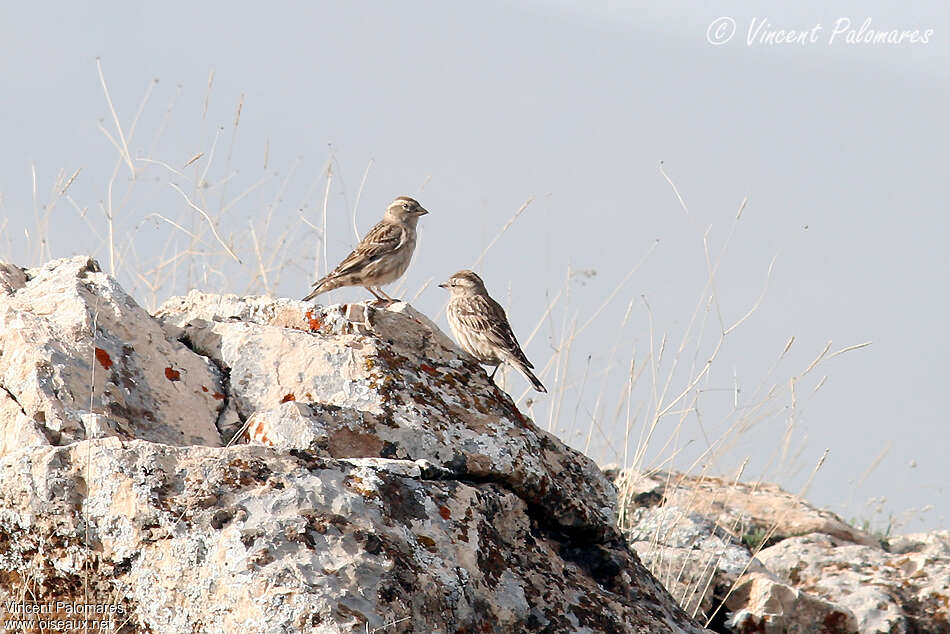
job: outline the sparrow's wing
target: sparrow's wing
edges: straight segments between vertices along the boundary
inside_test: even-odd
[[[366,265],[397,250],[405,241],[405,228],[400,225],[382,221],[373,227],[350,254],[337,266],[331,275],[336,276],[356,272]]]
[[[457,318],[462,325],[478,333],[494,346],[510,353],[529,368],[534,367],[526,358],[510,326],[503,308],[489,296],[475,295],[457,303]]]

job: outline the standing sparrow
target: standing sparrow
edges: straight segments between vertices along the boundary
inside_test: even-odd
[[[538,392],[548,392],[531,370],[533,366],[524,354],[511,328],[503,307],[490,297],[481,278],[471,270],[463,270],[454,274],[440,287],[449,289],[451,294],[447,309],[447,319],[455,337],[464,350],[476,358],[479,362],[496,366],[489,379],[493,379],[501,363],[507,362],[519,369]]]
[[[399,196],[389,205],[382,220],[370,230],[353,251],[331,272],[313,284],[314,288],[302,301],[308,301],[320,294],[344,286],[363,286],[379,300],[395,301],[379,287],[397,280],[408,268],[416,243],[417,236],[416,227],[419,217],[428,213],[416,200],[406,196]]]

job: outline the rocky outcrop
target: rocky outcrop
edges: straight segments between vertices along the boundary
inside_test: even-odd
[[[76,603],[110,606],[113,632],[702,632],[644,568],[615,527],[616,492],[592,462],[534,426],[502,392],[430,322],[406,305],[317,307],[295,301],[198,294],[169,300],[154,317],[147,314],[88,258],[72,258],[29,271],[0,267],[0,346],[2,456],[0,466],[0,600],[47,607],[63,618]]]
[[[28,272],[0,262],[0,451],[0,456],[23,445],[60,445],[93,436],[115,436],[127,439],[137,438],[174,445],[220,445],[220,436],[214,424],[222,407],[221,376],[212,363],[168,336],[159,322],[149,316],[111,277],[101,272],[95,260],[81,257],[57,261]]]
[[[944,531],[924,536],[907,536],[900,538],[888,549],[851,543],[832,536],[815,534],[792,537],[761,551],[757,557],[773,574],[803,591],[846,607],[856,616],[859,632],[884,632],[898,634],[921,632],[950,633],[950,540]]]
[[[621,527],[645,564],[688,612],[717,632],[758,633],[880,633],[897,634],[950,632],[950,534],[944,531],[893,538],[883,542],[771,484],[734,482],[710,477],[699,478],[664,472],[647,474],[609,470],[620,490]]]
[[[572,451],[527,420],[510,399],[490,381],[475,360],[465,357],[429,320],[404,303],[380,310],[366,304],[308,308],[297,301],[211,296],[195,292],[166,302],[156,315],[181,330],[181,337],[195,350],[211,359],[228,374],[237,417],[247,421],[250,440],[284,449],[302,449],[324,457],[377,457],[431,461],[453,476],[483,482],[501,482],[530,503],[544,508],[557,527],[602,535],[616,524],[616,492],[592,461]]]

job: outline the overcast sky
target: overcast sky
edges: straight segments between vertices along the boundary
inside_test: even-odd
[[[940,3],[806,1],[765,8],[759,2],[649,4],[529,0],[505,3],[337,3],[129,2],[5,3],[0,8],[3,145],[0,155],[1,253],[21,264],[90,251],[147,307],[190,287],[302,297],[323,261],[324,202],[326,198],[326,258],[332,267],[355,243],[353,224],[365,233],[395,195],[415,195],[428,209],[416,258],[399,292],[441,324],[445,295],[435,284],[471,264],[525,202],[532,200],[477,267],[500,302],[551,392],[529,406],[536,421],[601,462],[633,462],[640,437],[650,436],[644,464],[656,464],[675,454],[674,466],[733,475],[748,457],[744,478],[768,477],[797,493],[826,449],[828,454],[807,495],[851,520],[901,518],[905,530],[946,526],[950,497],[947,488],[948,279],[946,169],[950,21]],[[185,197],[208,213],[237,262],[226,253]],[[756,310],[725,337],[708,372],[692,384],[729,326]],[[870,345],[809,366],[830,341],[828,353],[870,341]],[[333,292],[333,302],[366,299],[361,288]],[[117,127],[96,68],[98,58],[122,132]],[[507,385],[517,399],[527,386],[514,374]],[[726,432],[733,423],[752,426],[741,434]],[[631,357],[636,381],[626,398]],[[650,435],[650,419],[667,409]],[[870,498],[884,498],[876,515]]]

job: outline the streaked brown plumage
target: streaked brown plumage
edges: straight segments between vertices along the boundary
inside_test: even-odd
[[[495,367],[490,378],[494,375],[501,363],[509,363],[519,370],[539,392],[548,392],[540,381],[531,371],[534,367],[525,356],[511,328],[504,310],[488,293],[481,278],[472,271],[463,270],[454,274],[444,283],[439,286],[450,290],[451,295],[447,310],[447,319],[456,339],[463,349],[481,362]]]
[[[370,230],[357,246],[333,271],[314,283],[312,292],[305,297],[303,301],[308,301],[320,294],[345,286],[363,286],[378,299],[393,301],[380,287],[396,280],[404,274],[409,265],[416,243],[416,227],[419,217],[428,213],[416,200],[406,196],[399,196],[389,205],[382,220]]]

